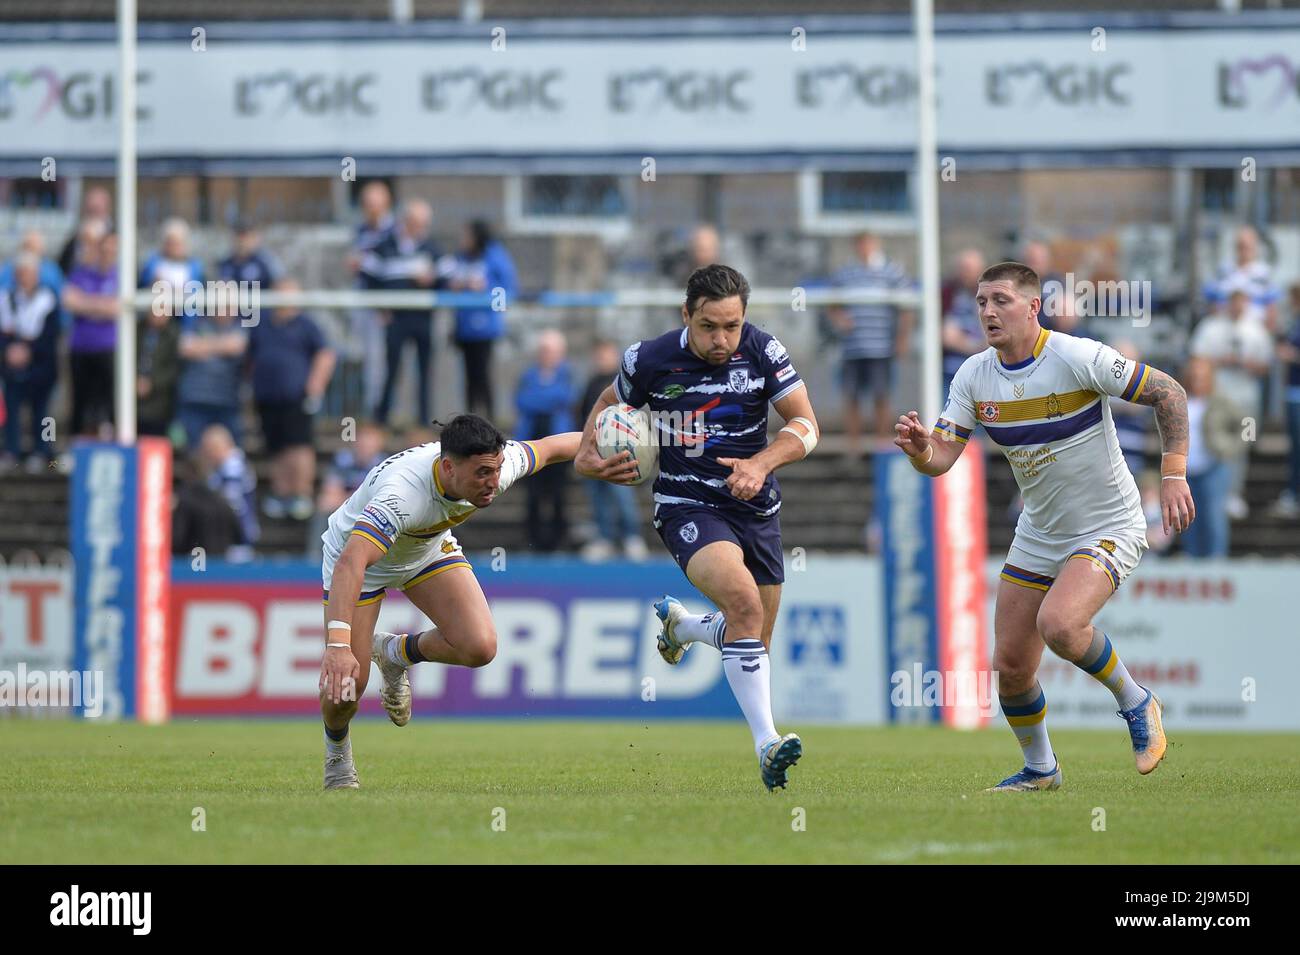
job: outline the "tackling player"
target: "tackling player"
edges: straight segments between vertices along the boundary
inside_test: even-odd
[[[917,470],[931,477],[945,473],[960,455],[977,424],[1000,447],[1011,465],[1025,505],[1001,577],[996,601],[994,662],[1002,710],[1024,753],[1025,766],[990,791],[1035,791],[1059,788],[1063,776],[1046,732],[1046,700],[1036,675],[1045,645],[1111,690],[1129,730],[1139,774],[1153,772],[1167,751],[1159,698],[1131,678],[1109,638],[1091,621],[1148,549],[1139,492],[1123,458],[1111,416],[1108,395],[1154,407],[1163,448],[1161,503],[1165,531],[1187,529],[1194,517],[1194,503],[1185,477],[1189,429],[1185,391],[1172,377],[1148,365],[1125,358],[1106,344],[1040,328],[1038,318],[1041,300],[1040,276],[1023,264],[1005,261],[984,271],[975,297],[988,349],[967,359],[954,376],[946,405],[933,433],[912,412],[899,418],[895,441]]]
[[[464,413],[444,426],[439,440],[399,452],[374,467],[363,483],[331,517],[322,539],[327,641],[319,684],[326,748],[324,788],[358,788],[348,729],[366,687],[373,658],[382,675],[381,701],[392,722],[401,727],[411,718],[411,694],[406,669],[422,661],[481,668],[496,656],[496,634],[487,601],[452,531],[518,481],[548,465],[573,459],[581,436],[575,431],[524,442],[509,441],[484,418]],[[387,587],[400,587],[413,604],[433,622],[433,627],[415,635],[373,632]],[[600,471],[601,478],[617,480],[635,473],[635,463],[614,462]]]
[[[799,759],[803,747],[797,734],[780,735],[774,727],[770,698],[769,650],[784,574],[779,518],[780,488],[772,472],[807,455],[817,443],[818,432],[808,393],[780,341],[744,321],[750,285],[738,271],[716,263],[696,270],[688,279],[681,329],[627,348],[616,381],[600,395],[586,423],[574,468],[592,478],[618,466],[622,454],[602,461],[595,445],[595,421],[604,408],[621,402],[638,408],[648,403],[660,442],[659,473],[654,483],[654,526],[687,578],[722,611],[696,616],[668,595],[654,605],[663,626],[658,650],[669,664],[676,664],[692,642],[710,644],[722,654],[724,673],[750,727],[763,781],[769,790],[786,786],[788,769]],[[771,444],[767,443],[767,407],[770,402],[787,423]]]

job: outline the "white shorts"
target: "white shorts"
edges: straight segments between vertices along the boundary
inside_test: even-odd
[[[359,606],[377,603],[385,597],[387,588],[393,587],[405,590],[455,567],[471,567],[456,538],[449,532],[445,532],[428,544],[417,560],[411,562],[409,553],[397,566],[389,566],[389,554],[365,569],[361,594],[355,605]],[[322,566],[323,602],[328,603],[335,561],[326,555]]]
[[[1001,573],[1001,579],[1029,588],[1047,591],[1070,558],[1087,560],[1110,580],[1112,593],[1134,571],[1148,547],[1145,528],[1130,527],[1123,530],[1088,534],[1075,537],[1055,540],[1018,529]]]

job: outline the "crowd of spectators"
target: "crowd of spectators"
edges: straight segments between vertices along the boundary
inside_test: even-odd
[[[437,348],[433,307],[356,311],[340,346],[359,361],[365,376],[358,428],[318,480],[316,425],[339,355],[319,321],[300,308],[272,308],[250,322],[237,301],[205,301],[198,307],[142,309],[136,326],[137,431],[169,440],[178,454],[177,550],[188,551],[193,541],[236,559],[250,555],[261,534],[259,519],[300,522],[310,541],[372,466],[405,441],[433,436],[423,430],[399,437],[390,431],[408,345],[416,358],[414,417],[420,430],[434,420],[430,387]],[[359,191],[360,220],[342,266],[360,289],[453,293],[450,336],[463,368],[464,410],[512,422],[511,435],[522,440],[579,427],[618,367],[620,345],[610,341],[586,342],[575,366],[559,329],[511,329],[508,305],[519,292],[512,255],[484,220],[463,222],[450,252],[439,247],[431,205],[413,197],[396,209],[388,185],[374,180]],[[41,232],[28,231],[0,270],[0,377],[5,410],[0,470],[48,468],[75,438],[109,439],[113,436],[118,295],[118,247],[110,193],[94,187],[84,195],[80,217],[56,258],[48,255]],[[1192,435],[1188,469],[1202,520],[1173,547],[1195,557],[1227,554],[1232,521],[1245,519],[1250,440],[1273,408],[1282,408],[1291,452],[1287,488],[1271,509],[1280,518],[1300,518],[1300,284],[1281,294],[1253,227],[1235,231],[1232,256],[1199,292],[1200,311],[1180,355],[1158,359],[1187,387]],[[898,405],[900,360],[913,355],[914,310],[880,299],[828,308],[824,326],[835,340],[846,455],[856,461],[870,444],[887,445]],[[538,552],[578,548],[589,559],[645,556],[637,491],[586,481],[593,524],[574,527],[569,511],[565,468],[543,470],[526,484],[528,541]],[[249,221],[233,226],[228,251],[211,266],[195,253],[189,225],[173,218],[164,222],[138,273],[137,288],[179,288],[209,278],[287,292],[301,290]],[[1051,243],[1035,238],[1012,250],[971,246],[958,251],[943,282],[941,339],[944,392],[962,361],[986,348],[974,295],[978,277],[989,263],[1012,253],[1035,268],[1046,283],[1066,283]],[[888,254],[880,236],[865,232],[854,237],[851,260],[823,277],[823,285],[849,292],[896,293],[916,290],[916,279]],[[1125,460],[1147,499],[1154,500],[1155,430],[1150,410],[1112,399],[1111,406]],[[1044,308],[1039,320],[1053,330],[1105,339],[1131,359],[1145,359],[1123,327],[1078,314],[1067,296]],[[493,371],[495,347],[510,330],[534,355],[502,401]],[[683,273],[718,259],[724,243],[715,227],[703,224],[692,229],[672,270]],[[266,461],[266,484],[258,489],[253,458]]]

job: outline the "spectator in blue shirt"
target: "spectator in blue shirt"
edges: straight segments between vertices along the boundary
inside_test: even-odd
[[[272,456],[270,471],[271,489],[262,505],[266,516],[279,519],[287,514],[295,520],[308,521],[314,512],[311,497],[315,479],[315,456],[313,423],[337,360],[316,323],[296,308],[279,308],[252,328],[249,344],[254,400],[260,417],[266,453]],[[295,292],[301,290],[298,281],[285,279],[276,284],[276,292]]]
[[[46,245],[42,233],[35,229],[25,232],[19,246],[19,255],[28,254],[36,257],[39,263],[38,274],[39,284],[52,290],[57,298],[61,297],[64,275],[57,262],[46,257]],[[0,268],[0,290],[8,290],[14,287],[15,261],[9,261]],[[63,321],[61,308],[59,321]]]
[[[237,317],[235,303],[228,303],[212,316],[186,316],[182,319],[179,352],[183,362],[177,388],[177,415],[184,431],[188,448],[195,448],[208,425],[223,424],[237,445],[242,445],[241,409],[240,398],[248,336]]]
[[[458,253],[443,268],[448,289],[469,292],[478,292],[502,297],[501,307],[483,306],[455,309],[454,339],[464,358],[467,411],[492,419],[493,414],[493,392],[491,378],[491,356],[494,343],[506,330],[506,308],[517,292],[516,272],[514,264],[506,248],[492,237],[488,224],[482,220],[473,220],[463,227]]]
[[[546,330],[539,335],[535,363],[523,372],[516,391],[516,406],[518,414],[514,436],[520,440],[529,440],[574,429],[573,407],[575,391],[571,370],[565,358],[567,342],[558,330]],[[547,552],[565,548],[568,529],[565,503],[568,468],[544,468],[528,479],[527,486],[527,531],[530,544],[537,551]]]
[[[187,298],[183,292],[189,282],[204,282],[204,274],[201,262],[190,254],[190,227],[178,217],[166,220],[162,226],[160,248],[148,256],[140,272],[138,283],[139,288],[153,291],[160,296],[167,296],[169,301],[175,302],[178,296],[182,302]],[[161,288],[155,289],[155,283],[162,283]]]
[[[892,433],[891,395],[896,361],[906,355],[909,348],[912,313],[887,303],[861,303],[831,309],[831,319],[840,334],[845,408],[846,450],[850,456],[860,455],[862,424],[860,401],[865,394],[872,398],[874,431],[878,440],[887,441]],[[894,292],[911,288],[912,284],[901,267],[885,256],[880,238],[864,231],[857,236],[855,246],[856,260],[836,273],[832,282],[836,287],[848,291]]]
[[[254,285],[261,289],[271,289],[282,275],[283,270],[276,258],[262,247],[262,237],[260,231],[249,222],[239,222],[234,229],[234,247],[231,254],[218,264],[218,278],[223,281],[232,281]]]

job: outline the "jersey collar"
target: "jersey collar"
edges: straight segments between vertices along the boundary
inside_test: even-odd
[[[445,500],[450,501],[454,501],[446,494],[441,481],[439,464],[441,460],[441,454],[434,461],[432,467],[433,477],[438,494]]]
[[[1005,370],[1010,371],[1019,370],[1028,367],[1040,357],[1050,333],[1048,329],[1042,328],[1033,349],[1031,356],[1019,362],[1012,364],[1005,364],[998,355],[999,365]]]

